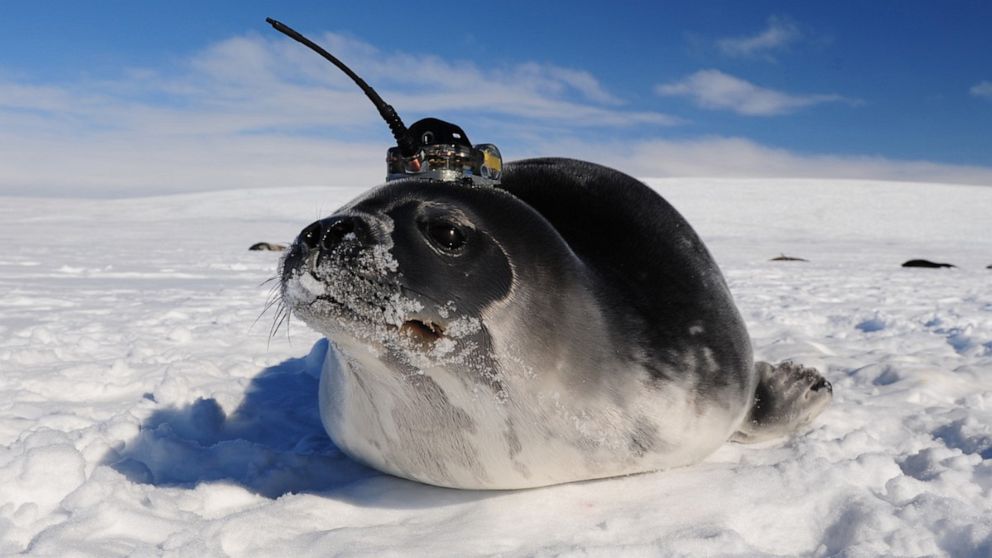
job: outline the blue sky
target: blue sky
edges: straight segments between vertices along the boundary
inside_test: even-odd
[[[107,196],[305,184],[358,185],[380,181],[388,131],[359,91],[322,59],[267,27],[263,18],[273,16],[330,48],[378,89],[408,122],[431,115],[461,124],[475,142],[497,142],[508,159],[545,155],[573,156],[610,164],[637,176],[705,176],[879,178],[992,184],[992,3],[976,1],[768,2],[433,2],[417,4],[382,2],[100,2],[54,2],[5,4],[5,30],[0,41],[0,194]]]

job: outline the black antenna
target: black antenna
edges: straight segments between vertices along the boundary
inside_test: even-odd
[[[276,20],[267,17],[266,21],[278,31],[301,43],[316,52],[339,68],[356,83],[373,103],[389,127],[396,141],[401,153],[405,157],[412,157],[417,151],[417,147],[410,135],[407,128],[392,106],[386,103],[373,88],[369,86],[366,82],[342,62],[324,49],[290,27]]]

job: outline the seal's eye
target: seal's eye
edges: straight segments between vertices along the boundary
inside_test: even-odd
[[[428,224],[426,229],[427,235],[432,242],[439,247],[447,251],[456,251],[462,247],[465,243],[466,239],[464,232],[457,226],[447,221],[435,221]]]

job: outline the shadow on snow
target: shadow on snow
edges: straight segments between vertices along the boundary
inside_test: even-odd
[[[318,408],[318,379],[329,342],[320,340],[306,357],[290,359],[264,370],[252,380],[239,407],[227,417],[215,399],[200,399],[185,408],[159,409],[141,424],[139,435],[120,450],[109,452],[102,461],[134,482],[158,486],[195,487],[201,483],[224,482],[238,485],[263,496],[274,498],[290,493],[324,493],[333,491],[335,498],[360,501],[367,505],[398,507],[433,506],[481,498],[484,493],[437,488],[388,476],[352,460],[335,447],[322,426]],[[358,483],[375,477],[379,477],[372,483]]]

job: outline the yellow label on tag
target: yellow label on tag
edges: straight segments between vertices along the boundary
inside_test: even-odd
[[[501,171],[501,164],[502,166],[501,158],[497,155],[487,150],[484,153],[484,165],[493,171],[497,172],[497,173]]]

